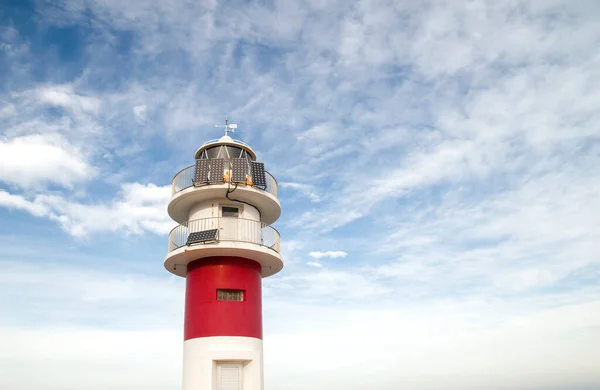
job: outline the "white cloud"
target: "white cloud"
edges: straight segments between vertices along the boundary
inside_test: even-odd
[[[59,327],[49,326],[42,330],[7,325],[0,327],[0,342],[4,347],[0,353],[0,359],[5,362],[0,370],[0,386],[11,389],[15,384],[29,389],[70,390],[85,389],[96,390],[109,388],[118,390],[141,389],[155,390],[179,388],[180,370],[177,363],[182,359],[181,348],[181,332],[176,330],[123,330],[65,326]],[[67,365],[71,370],[64,370]]]
[[[100,109],[100,100],[95,97],[90,97],[81,95],[75,92],[73,86],[68,84],[63,85],[49,85],[41,87],[36,90],[37,97],[40,102],[54,106],[61,107],[76,113],[83,113],[98,114]]]
[[[1,285],[0,292],[13,295],[15,299],[0,302],[0,306],[4,313],[13,311],[13,316],[25,320],[31,317],[37,318],[51,326],[61,323],[61,315],[67,313],[72,324],[84,322],[90,317],[101,318],[106,322],[119,324],[125,327],[145,325],[149,330],[162,328],[167,324],[178,327],[179,323],[173,316],[180,315],[183,308],[180,304],[185,280],[169,276],[159,263],[155,263],[157,270],[165,272],[162,277],[151,276],[153,273],[142,272],[132,264],[108,258],[97,269],[86,267],[84,260],[76,264],[64,265],[70,261],[68,254],[58,254],[60,262],[47,260],[42,271],[29,260],[37,254],[24,250],[19,255],[5,255],[0,259],[0,263],[5,271],[0,277]],[[145,324],[144,318],[156,318],[153,324]],[[101,311],[105,305],[111,305],[111,312]],[[95,259],[96,254],[90,253],[83,256]],[[53,302],[52,306],[40,305],[41,302]],[[167,309],[171,316],[161,317]],[[0,317],[0,322],[8,322],[8,318]],[[20,291],[18,286],[24,287]]]
[[[73,236],[82,237],[94,232],[109,231],[123,231],[129,234],[141,234],[145,232],[151,232],[159,234],[166,234],[174,224],[165,211],[170,194],[171,186],[164,186],[160,187],[153,184],[144,185],[137,183],[127,183],[122,185],[119,197],[108,203],[85,204],[70,200],[58,195],[38,195],[32,200],[27,200],[23,196],[10,194],[5,191],[0,191],[0,205],[26,211],[36,216],[46,216],[59,223],[64,230]]]
[[[393,291],[391,287],[376,280],[369,275],[356,270],[329,269],[324,267],[314,267],[317,269],[309,272],[297,268],[292,272],[287,272],[282,276],[265,282],[266,286],[274,292],[279,292],[278,296],[288,297],[290,292],[296,302],[311,302],[318,305],[333,301],[343,303],[347,305],[362,303],[385,296]]]
[[[399,382],[412,389],[506,389],[576,387],[570,383],[593,384],[600,380],[600,365],[595,358],[595,335],[592,329],[600,324],[598,300],[587,303],[567,305],[553,309],[532,309],[521,315],[513,313],[501,317],[479,312],[480,307],[441,304],[391,310],[365,309],[348,310],[332,307],[316,310],[294,308],[297,318],[315,318],[310,321],[300,321],[298,326],[304,329],[301,335],[283,331],[279,334],[265,335],[265,374],[270,383],[284,383],[287,367],[300,365],[304,374],[303,379],[287,386],[291,390],[307,388],[325,390],[334,388],[357,389],[371,388],[375,379],[381,389],[397,389]]]
[[[14,195],[7,192],[3,190],[0,190],[0,206],[6,207],[10,209],[23,210],[28,212],[35,216],[39,217],[47,215],[49,213],[47,206],[40,202],[32,202],[27,200],[23,197],[19,195]]]
[[[12,138],[4,140],[0,139],[0,164],[3,168],[0,172],[0,180],[12,185],[23,188],[42,187],[50,183],[58,184],[71,189],[74,184],[91,178],[95,171],[86,161],[81,152],[63,137],[57,134],[39,134]]]
[[[323,147],[323,142],[330,141],[328,142],[335,141],[336,132],[336,125],[333,123],[321,123],[314,126],[309,129],[302,132],[295,138],[298,140],[305,140],[312,143],[312,147],[308,149],[315,153],[320,152],[324,152]],[[313,148],[320,148],[318,149],[311,149]]]
[[[325,258],[342,258],[347,256],[347,253],[343,251],[310,251],[309,256],[316,259]]]
[[[133,107],[133,112],[135,117],[138,121],[142,122],[146,121],[147,117],[147,106],[145,105],[138,105]]]
[[[12,104],[6,104],[8,105],[4,105],[0,110],[0,118],[6,118],[15,114],[16,113],[16,109],[14,105]]]
[[[545,169],[562,170],[557,160],[567,158],[574,160],[582,156],[576,151],[585,146],[587,137],[593,137],[595,125],[600,119],[600,115],[593,107],[600,102],[600,93],[586,87],[596,79],[590,70],[600,59],[595,57],[588,62],[563,68],[541,64],[533,64],[516,73],[497,75],[493,85],[471,91],[467,96],[457,97],[455,101],[438,100],[434,129],[410,133],[413,144],[403,144],[407,151],[376,170],[370,170],[360,165],[360,160],[348,164],[356,164],[353,168],[347,167],[333,176],[339,179],[339,188],[329,202],[321,202],[316,210],[308,212],[291,222],[292,226],[327,231],[337,228],[370,214],[383,203],[409,197],[415,192],[438,185],[458,185],[475,182],[483,183],[497,176],[543,173]],[[369,165],[376,166],[373,161],[378,155],[369,155]],[[386,144],[384,136],[381,143]]]
[[[571,383],[594,383],[600,379],[600,367],[596,357],[594,328],[600,325],[598,301],[584,304],[573,304],[550,310],[531,310],[523,315],[510,315],[497,322],[491,317],[474,318],[468,306],[443,306],[390,310],[364,309],[289,307],[278,314],[274,309],[265,308],[265,319],[272,324],[285,316],[294,318],[297,325],[306,328],[302,333],[290,333],[297,328],[265,333],[265,389],[285,387],[291,390],[307,389],[328,390],[339,386],[351,390],[370,388],[375,375],[382,389],[396,389],[400,382],[413,389],[426,390],[436,389],[521,388],[524,381],[534,388],[572,387]],[[46,326],[42,329],[3,325],[0,333],[2,367],[0,384],[7,386],[16,383],[30,389],[104,389],[108,387],[119,389],[174,389],[180,387],[181,363],[181,327],[165,329],[147,329],[142,325],[126,330],[89,327],[68,327]],[[285,381],[301,366],[304,373],[296,382]],[[50,386],[39,377],[53,378]],[[436,366],[436,376],[431,376],[432,364]]]
[[[317,194],[315,186],[307,184],[290,182],[282,182],[278,183],[279,187],[284,188],[290,188],[298,191],[310,199],[312,203],[317,203],[321,201],[320,196]]]
[[[376,267],[376,272],[382,277],[390,277],[398,281],[397,287],[418,295],[445,294],[461,289],[463,294],[475,296],[490,294],[494,296],[530,292],[563,283],[570,278],[581,278],[577,274],[590,267],[597,267],[600,262],[600,235],[597,228],[600,224],[600,203],[596,195],[600,190],[599,181],[589,181],[594,169],[563,166],[564,172],[551,172],[520,185],[516,189],[478,200],[465,201],[452,191],[442,203],[424,202],[403,212],[404,218],[388,228],[389,234],[373,246],[373,251],[381,256],[396,258],[396,261]],[[430,290],[429,285],[437,285],[435,290]]]
[[[571,294],[570,303],[552,296],[531,297],[515,303],[500,300],[484,301],[442,301],[419,305],[389,292],[366,289],[360,278],[346,273],[318,271],[296,280],[308,283],[292,290],[306,297],[326,296],[335,299],[333,305],[302,304],[286,295],[278,294],[265,298],[265,370],[267,389],[283,383],[291,390],[311,388],[326,390],[340,386],[352,390],[368,388],[375,374],[382,388],[396,389],[399,382],[421,390],[438,389],[442,383],[452,389],[489,387],[489,378],[494,377],[494,388],[520,388],[525,379],[532,388],[600,380],[594,329],[600,326],[600,305],[597,288],[585,294]],[[181,373],[182,313],[184,280],[140,275],[119,262],[118,275],[60,264],[48,264],[43,268],[25,262],[3,262],[0,277],[0,293],[13,299],[0,301],[0,342],[5,348],[0,349],[0,358],[6,362],[1,368],[0,385],[18,384],[31,389],[50,388],[38,377],[53,378],[51,389],[97,389],[178,388]],[[26,318],[43,319],[43,326],[13,326],[15,318],[26,322]],[[368,305],[347,306],[348,299],[366,298],[373,292],[378,300],[367,300]],[[300,364],[305,375],[293,383],[284,382],[298,370]],[[372,303],[383,301],[382,297],[391,297],[385,302],[394,306],[385,308]],[[90,319],[99,319],[109,327],[90,324]],[[432,363],[438,368],[435,378],[430,376]]]
[[[0,276],[0,294],[15,298],[0,300],[0,344],[4,345],[0,352],[0,360],[5,362],[0,369],[0,387],[11,387],[16,383],[32,389],[56,389],[101,388],[134,389],[146,387],[152,389],[175,387],[180,377],[182,326],[182,303],[184,280],[165,277],[150,277],[120,262],[118,273],[92,270],[84,267],[84,261],[78,260],[79,266],[57,264],[46,260],[43,269],[24,260],[25,254],[21,254],[13,261],[0,261],[4,271]],[[159,358],[173,361],[150,370],[155,373],[149,376],[147,371]],[[103,269],[109,264],[114,264],[113,259],[105,259]],[[104,326],[96,325],[97,321],[103,322]]]
[[[322,264],[316,261],[310,261],[305,263],[308,266],[318,268],[322,268],[323,266]]]

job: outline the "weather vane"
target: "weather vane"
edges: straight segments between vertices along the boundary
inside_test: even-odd
[[[227,137],[228,133],[229,132],[235,132],[235,129],[237,129],[237,124],[229,124],[228,122],[228,118],[226,115],[225,121],[225,125],[215,125],[215,127],[220,127],[225,129],[225,134]]]

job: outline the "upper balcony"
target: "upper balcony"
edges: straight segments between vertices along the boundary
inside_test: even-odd
[[[172,182],[172,196],[168,206],[168,213],[177,223],[182,223],[188,220],[190,209],[199,202],[204,200],[221,199],[227,201],[237,201],[251,204],[259,210],[261,222],[268,224],[272,224],[278,219],[281,213],[281,206],[277,197],[278,191],[277,180],[269,173],[264,170],[264,186],[257,186],[251,171],[247,176],[247,180],[238,184],[232,180],[230,163],[226,161],[223,170],[223,175],[216,175],[215,180],[199,183],[194,181],[196,174],[196,165],[188,166],[176,174]]]
[[[172,195],[187,188],[194,186],[195,165],[191,165],[183,169],[177,173],[174,177],[172,181]],[[267,192],[271,194],[276,198],[278,197],[278,187],[276,179],[272,176],[269,172],[265,171],[266,187],[263,189],[253,186],[253,187]],[[203,184],[199,186],[206,185],[211,185],[209,184]]]

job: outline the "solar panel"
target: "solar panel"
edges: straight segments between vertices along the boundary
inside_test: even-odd
[[[198,185],[206,183],[208,180],[208,174],[209,164],[208,160],[204,159],[197,159],[196,162],[194,177],[193,181],[194,185]]]
[[[264,167],[264,163],[260,162],[256,162],[252,161],[254,162],[250,162],[251,173],[252,175],[254,186],[261,188],[266,188],[266,181]]]
[[[232,161],[232,181],[236,183],[244,183],[246,179],[247,169],[247,160],[244,158],[233,158]]]
[[[209,241],[217,241],[217,235],[218,229],[211,229],[209,230],[194,232],[190,233],[187,240],[186,245],[190,246],[189,245],[197,243],[201,243]]]
[[[219,182],[223,182],[224,168],[224,159],[223,159],[217,158],[219,159],[210,159],[210,168],[209,181],[212,183]]]

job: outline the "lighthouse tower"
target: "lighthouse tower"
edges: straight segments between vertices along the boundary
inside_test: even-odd
[[[195,163],[176,174],[172,183],[172,195],[168,205],[168,213],[179,225],[170,232],[168,251],[164,264],[169,272],[186,278],[184,335],[183,390],[263,390],[262,278],[275,274],[283,268],[279,234],[271,225],[280,217],[281,207],[277,197],[277,181],[264,168],[264,163],[256,161],[256,154],[248,144],[232,138],[227,134],[237,126],[226,122],[224,137],[204,143],[195,153]]]

